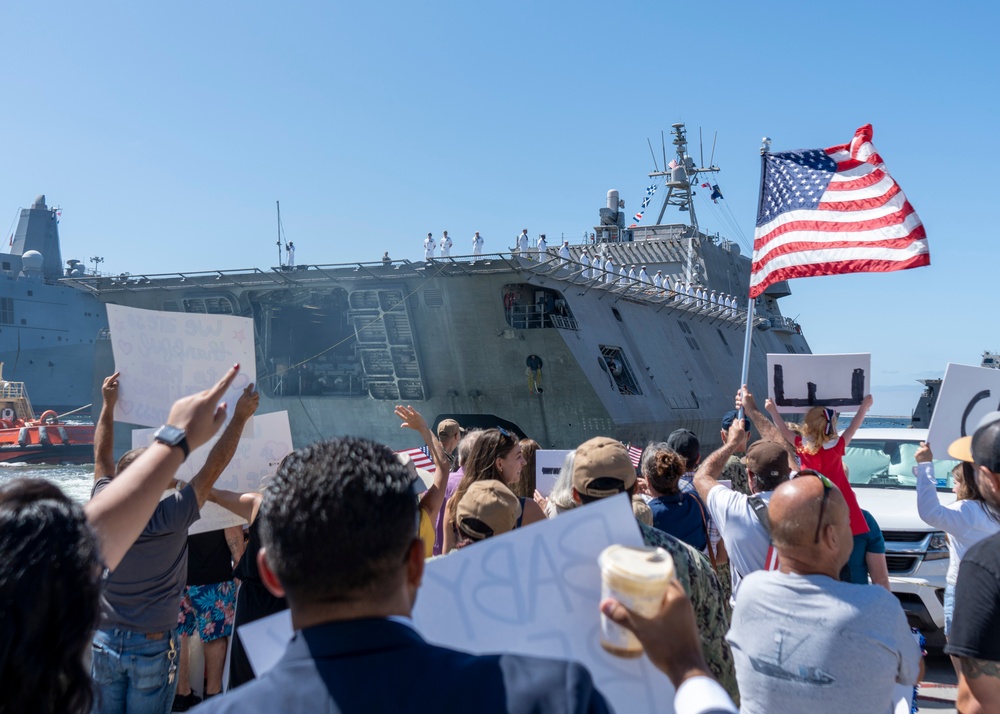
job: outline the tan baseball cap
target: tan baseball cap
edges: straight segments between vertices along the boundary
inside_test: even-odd
[[[453,437],[462,431],[458,422],[453,419],[445,419],[440,422],[437,427],[437,434],[439,438]]]
[[[457,506],[456,525],[461,533],[473,540],[480,540],[513,530],[522,511],[519,500],[504,483],[498,480],[484,480],[472,483]]]
[[[606,437],[596,437],[585,442],[577,448],[573,464],[572,483],[577,492],[596,498],[611,496],[629,489],[636,481],[636,472],[626,448],[620,441]],[[595,482],[602,479],[611,479],[620,483],[609,486],[602,484],[595,486]]]

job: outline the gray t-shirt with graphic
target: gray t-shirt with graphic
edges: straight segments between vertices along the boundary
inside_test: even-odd
[[[897,685],[911,692],[918,676],[921,653],[897,598],[879,586],[844,583],[822,575],[797,575],[771,571],[756,571],[743,580],[727,638],[734,654],[743,714],[767,714],[775,712],[808,712],[814,714],[853,712],[889,712]]]

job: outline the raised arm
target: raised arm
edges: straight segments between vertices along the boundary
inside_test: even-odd
[[[136,460],[84,506],[84,511],[97,536],[105,564],[110,570],[114,569],[142,531],[153,514],[163,492],[167,487],[185,458],[182,449],[154,441]],[[226,405],[218,403],[239,371],[236,364],[213,388],[175,402],[169,413],[168,423],[185,431],[189,449],[195,449],[207,442],[223,423],[226,415]]]
[[[742,419],[735,419],[728,430],[726,443],[710,455],[698,468],[693,479],[693,483],[703,502],[707,502],[708,494],[718,483],[718,478],[724,470],[727,461],[744,441],[746,434]]]
[[[104,379],[101,390],[102,394],[102,407],[94,434],[94,481],[107,477],[113,477],[115,469],[114,450],[114,410],[118,396],[118,382],[120,375],[119,371]]]
[[[735,405],[737,409],[743,408],[746,415],[757,429],[762,439],[782,445],[788,455],[790,468],[793,472],[799,468],[797,456],[793,447],[794,439],[790,442],[786,439],[775,425],[757,406],[754,398],[746,384],[737,393]]]
[[[256,517],[264,496],[258,492],[241,493],[214,488],[212,488],[207,500],[215,503],[243,518],[249,523],[253,523]]]
[[[439,511],[443,504],[445,492],[450,471],[450,464],[438,439],[431,431],[422,415],[412,407],[399,405],[395,409],[395,414],[402,420],[401,428],[409,428],[419,432],[426,444],[436,468],[432,485],[421,496],[420,505],[428,514],[432,520],[436,518]]]
[[[869,393],[864,399],[861,405],[849,425],[842,436],[845,446],[849,444],[856,432],[863,422],[866,415],[873,403],[873,397]]]
[[[196,495],[199,509],[204,505],[216,481],[228,465],[236,451],[245,424],[257,409],[259,402],[259,393],[254,390],[254,384],[252,383],[246,387],[238,400],[231,420],[216,443],[212,448],[204,465],[192,479],[190,483]]]
[[[778,411],[777,407],[772,400],[766,398],[765,405],[765,409],[772,417],[774,424],[784,441],[790,444],[794,445],[796,437],[794,433],[790,430]]]

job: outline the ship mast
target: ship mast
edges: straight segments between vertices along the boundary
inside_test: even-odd
[[[656,224],[661,226],[667,206],[676,206],[680,210],[689,212],[689,223],[694,229],[688,237],[687,264],[685,270],[685,280],[689,285],[693,280],[693,245],[694,235],[698,230],[698,225],[691,187],[692,182],[697,183],[698,174],[719,172],[719,168],[711,164],[707,167],[698,167],[688,152],[685,124],[676,122],[672,127],[673,138],[672,142],[676,149],[676,155],[672,162],[664,167],[663,171],[658,170],[647,174],[652,178],[666,177],[667,194],[662,205]]]

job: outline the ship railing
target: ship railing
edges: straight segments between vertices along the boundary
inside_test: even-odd
[[[518,261],[521,269],[536,275],[567,282],[587,288],[583,294],[592,289],[602,291],[623,299],[639,300],[688,312],[706,319],[745,323],[747,311],[743,308],[731,307],[713,301],[709,298],[700,298],[675,291],[669,287],[661,287],[599,268],[595,268],[576,261],[555,256],[549,256],[542,260],[530,261],[522,259]],[[756,315],[754,324],[760,324],[767,318]],[[679,280],[681,276],[669,276],[671,281]]]
[[[777,315],[757,315],[761,320],[766,319],[770,321],[772,329],[793,333],[801,333],[801,326],[793,319],[785,316]]]
[[[16,382],[0,381],[0,399],[9,400],[23,399],[26,395],[25,383],[21,382]]]

